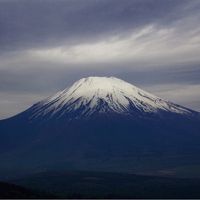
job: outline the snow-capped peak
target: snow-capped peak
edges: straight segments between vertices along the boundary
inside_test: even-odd
[[[47,115],[60,117],[69,113],[73,112],[77,112],[79,116],[88,116],[94,113],[99,112],[99,113],[106,112],[126,113],[129,114],[136,111],[148,113],[155,113],[159,111],[164,111],[177,113],[184,114],[189,114],[191,111],[185,108],[174,104],[164,100],[140,89],[135,86],[120,79],[113,77],[89,77],[87,78],[83,78],[76,82],[69,88],[57,93],[57,94],[46,99],[33,106],[34,113],[33,113],[32,117],[44,116]]]

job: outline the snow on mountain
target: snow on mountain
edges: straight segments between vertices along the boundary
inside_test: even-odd
[[[130,114],[134,110],[145,113],[156,113],[159,111],[163,111],[186,115],[192,113],[192,111],[188,109],[164,100],[149,93],[140,89],[133,85],[120,79],[113,77],[90,77],[86,78],[83,78],[76,82],[68,89],[63,90],[52,96],[34,105],[31,109],[33,112],[31,118],[43,117],[47,115],[60,117],[69,113],[79,111],[76,117],[85,116],[89,116],[97,112],[99,113],[112,112],[124,114]]]

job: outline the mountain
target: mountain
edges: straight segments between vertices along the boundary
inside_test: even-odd
[[[34,105],[29,111],[31,114],[30,119],[34,120],[39,118],[41,120],[45,119],[45,120],[53,118],[56,119],[64,118],[66,120],[81,118],[90,117],[97,113],[114,113],[130,115],[137,117],[137,118],[145,115],[145,113],[150,114],[155,114],[161,112],[170,112],[178,114],[189,115],[195,114],[195,112],[185,108],[166,101],[162,99],[144,91],[128,83],[119,79],[113,77],[109,78],[105,77],[91,77],[87,78],[84,78],[76,82],[68,89],[62,91]]]
[[[25,111],[11,118],[0,121],[0,162],[2,163],[0,167],[0,175],[4,176],[9,174],[13,175],[48,170],[68,169],[127,172],[154,174],[171,174],[176,173],[177,169],[184,167],[189,169],[193,166],[200,166],[200,114],[197,112],[162,99],[140,89],[135,86],[114,77],[88,77],[75,82],[71,87],[37,103]]]

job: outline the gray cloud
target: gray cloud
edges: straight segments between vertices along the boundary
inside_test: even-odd
[[[38,47],[59,45],[62,44],[63,40],[71,43],[89,40],[94,40],[97,38],[103,38],[109,34],[114,34],[120,32],[126,32],[134,28],[146,25],[146,24],[155,23],[161,26],[168,26],[186,15],[190,15],[194,12],[198,12],[198,1],[172,0],[165,0],[165,2],[158,0],[108,0],[76,0],[78,1],[70,0],[65,1],[63,0],[28,0],[9,0],[7,1],[0,1],[0,25],[1,29],[0,34],[0,38],[1,50],[8,50]]]
[[[93,75],[104,76],[116,76],[123,79],[163,97],[195,109],[200,110],[200,106],[198,90],[200,83],[200,30],[199,26],[200,16],[200,0],[194,0],[114,0],[28,0],[0,0],[0,118],[4,118],[21,111],[40,99],[68,86],[79,78]],[[180,94],[184,89],[184,95]]]

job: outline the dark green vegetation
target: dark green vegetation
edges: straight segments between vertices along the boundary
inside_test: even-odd
[[[13,184],[8,183],[0,182],[0,198],[3,199],[19,199],[17,198],[24,199],[42,198],[50,198],[54,196],[52,195],[48,195],[44,193],[29,189]]]
[[[36,191],[40,191],[53,194],[57,198],[200,198],[200,179],[184,179],[161,177],[146,176],[120,173],[94,172],[75,171],[55,172],[51,172],[39,173],[16,180],[12,181],[14,183],[30,189]]]

